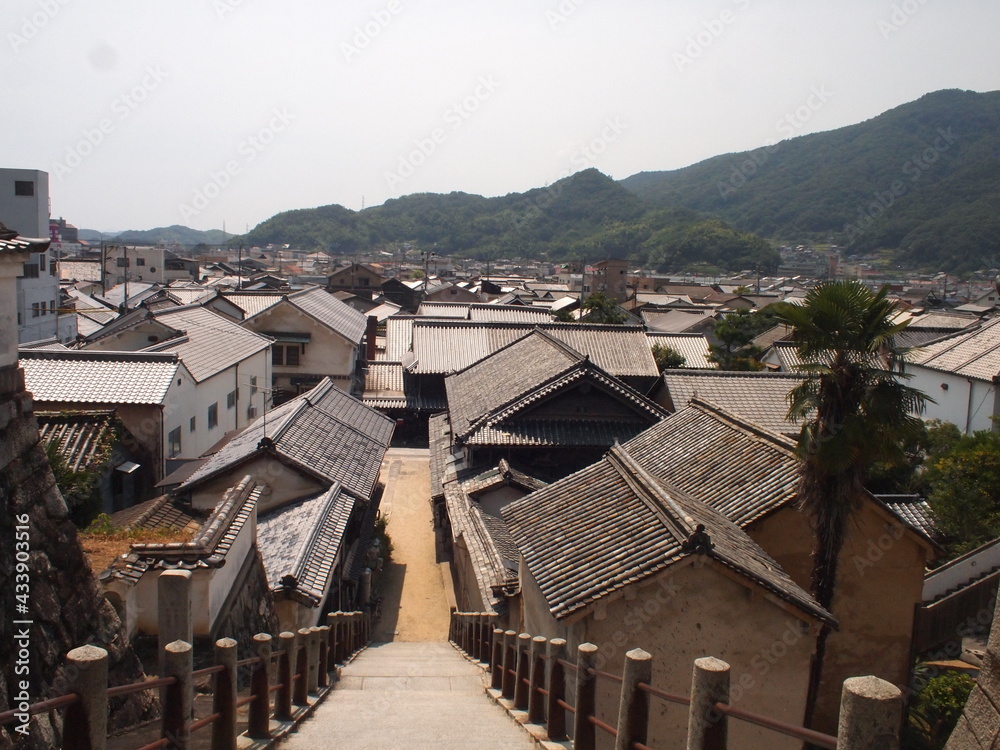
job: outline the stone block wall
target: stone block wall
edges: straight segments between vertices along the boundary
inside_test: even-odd
[[[946,750],[991,750],[1000,746],[1000,627],[996,627],[1000,610],[1000,599],[998,599],[998,606],[993,619],[994,626],[991,630],[986,653],[976,686],[971,693],[964,711],[946,746]]]

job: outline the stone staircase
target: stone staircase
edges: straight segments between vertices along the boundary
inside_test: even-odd
[[[536,747],[529,734],[485,693],[486,679],[483,669],[469,662],[448,642],[394,642],[371,645],[341,671],[341,679],[310,719],[278,746],[283,750],[316,750],[333,747],[356,750],[368,749],[423,748],[477,750],[525,750]]]

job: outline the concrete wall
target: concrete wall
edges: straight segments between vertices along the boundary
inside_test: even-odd
[[[992,627],[982,668],[977,679],[977,684],[970,695],[963,712],[946,746],[946,750],[992,750],[1000,745],[1000,628]],[[993,622],[997,623],[1000,619],[995,611]]]
[[[748,589],[714,566],[699,559],[624,590],[623,595],[599,605],[571,624],[553,619],[536,583],[522,562],[523,631],[536,635],[566,638],[571,661],[575,661],[578,644],[589,642],[599,645],[598,669],[620,675],[626,651],[640,646],[653,655],[653,686],[688,696],[694,659],[712,655],[732,665],[732,704],[793,724],[802,724],[811,654],[815,644],[815,632],[798,615],[764,597],[760,588]],[[649,747],[682,747],[687,725],[687,709],[652,699]],[[744,750],[799,750],[801,743],[744,723],[730,721],[730,746]],[[615,725],[620,686],[600,679],[597,702],[599,718]]]
[[[954,424],[967,435],[980,430],[990,430],[994,427],[991,417],[997,412],[996,390],[993,384],[927,368],[908,363],[905,370],[913,376],[908,384],[934,399],[937,403],[928,403],[922,417],[926,419],[937,419]]]
[[[915,608],[921,600],[924,570],[929,556],[928,546],[897,523],[889,513],[866,501],[850,524],[838,570],[838,593],[834,601],[833,613],[840,623],[840,629],[832,634],[827,643],[827,655],[816,715],[816,728],[831,733],[836,731],[842,683],[848,677],[874,675],[903,688],[909,682],[910,646]],[[793,508],[786,508],[747,528],[747,532],[803,589],[810,589],[814,536],[807,517]]]

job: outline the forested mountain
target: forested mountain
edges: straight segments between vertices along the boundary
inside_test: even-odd
[[[249,244],[289,243],[297,247],[324,250],[343,255],[378,247],[391,248],[410,240],[441,254],[459,254],[472,257],[510,257],[595,260],[610,257],[624,257],[659,269],[739,269],[776,266],[778,255],[762,238],[734,230],[720,220],[686,210],[652,208],[635,195],[595,169],[587,169],[546,187],[492,199],[463,193],[409,195],[357,213],[337,205],[284,212],[258,225],[242,240]]]
[[[234,236],[230,233],[225,233],[221,230],[197,230],[181,225],[174,225],[146,230],[129,230],[115,234],[98,232],[94,230],[80,229],[79,234],[80,238],[89,241],[102,241],[123,244],[148,245],[156,245],[162,242],[169,244],[175,243],[186,246],[219,244]]]
[[[1000,92],[980,93],[949,90],[933,93],[862,123],[832,131],[799,137],[753,151],[719,156],[679,170],[639,173],[619,183],[648,202],[667,208],[685,208],[717,216],[744,230],[777,240],[832,239],[857,253],[898,248],[897,260],[907,265],[959,272],[1000,266]]]

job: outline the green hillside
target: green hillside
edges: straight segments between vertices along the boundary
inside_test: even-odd
[[[862,123],[828,132],[799,137],[756,151],[719,156],[676,171],[639,173],[619,183],[644,200],[663,208],[685,208],[717,216],[746,231],[780,240],[832,240],[857,253],[898,249],[897,261],[913,266],[960,272],[1000,266],[1000,92],[981,93],[949,90],[933,93]]]
[[[546,187],[492,199],[463,193],[409,195],[357,213],[337,205],[283,212],[258,225],[241,241],[253,245],[288,243],[301,248],[320,249],[343,255],[376,248],[391,248],[409,241],[443,255],[457,254],[482,258],[509,257],[595,260],[608,257],[625,258],[665,270],[704,269],[737,270],[777,264],[777,253],[761,238],[733,229],[720,220],[688,210],[655,209],[599,171],[589,168]]]

